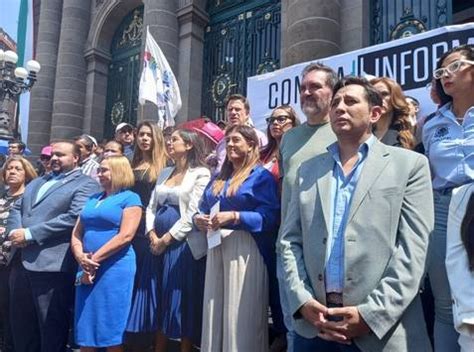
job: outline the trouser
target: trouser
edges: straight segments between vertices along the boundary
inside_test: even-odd
[[[451,196],[451,192],[434,191],[435,225],[433,233],[430,238],[428,253],[428,275],[434,299],[435,316],[434,331],[434,350],[437,352],[452,352],[459,351],[459,346],[457,342],[459,335],[455,330],[454,326],[452,310],[452,299],[445,265],[446,249],[447,220]]]
[[[74,289],[74,274],[62,272],[35,272],[26,270],[20,261],[13,265],[10,280],[10,312],[12,332],[16,352],[61,352],[66,351],[71,309]]]
[[[305,338],[295,333],[294,344],[294,351],[301,352],[360,352],[360,349],[353,343],[350,345],[346,345],[334,342],[330,342],[317,337],[310,339]]]
[[[1,339],[0,347],[0,351],[4,352],[8,352],[13,351],[11,331],[10,323],[9,304],[9,279],[11,270],[11,266],[0,266],[0,334],[1,332],[0,341]]]

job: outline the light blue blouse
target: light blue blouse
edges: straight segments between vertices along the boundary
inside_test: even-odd
[[[474,105],[466,111],[462,124],[457,121],[451,109],[451,103],[448,103],[439,109],[435,117],[428,121],[423,128],[423,143],[430,163],[433,181],[433,189],[438,190],[459,186],[474,181]]]

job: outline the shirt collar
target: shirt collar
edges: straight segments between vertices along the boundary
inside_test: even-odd
[[[372,133],[359,147],[358,152],[364,159],[367,154],[368,154],[368,152],[372,146],[375,142],[376,138]],[[327,147],[327,149],[336,161],[340,161],[339,150],[339,145],[337,141]]]
[[[48,174],[44,176],[47,182],[48,181],[55,180],[59,180],[65,178],[75,172],[81,169],[77,167],[65,173],[57,173],[51,172]]]
[[[444,105],[440,108],[439,109],[440,114],[444,115],[444,116],[449,118],[453,120],[454,121],[456,121],[456,116],[454,116],[454,114],[452,110],[452,102],[450,102]],[[469,116],[470,117],[474,117],[474,106],[471,106],[466,112],[464,116],[463,117],[465,118]]]

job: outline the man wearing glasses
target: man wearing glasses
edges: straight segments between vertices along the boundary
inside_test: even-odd
[[[124,155],[130,160],[132,159],[134,150],[134,127],[130,124],[125,122],[121,122],[123,123],[118,124],[115,131],[115,140],[120,143],[124,146]]]

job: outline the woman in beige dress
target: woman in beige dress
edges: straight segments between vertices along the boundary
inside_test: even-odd
[[[232,126],[226,132],[227,156],[220,173],[207,186],[200,204],[200,213],[194,216],[194,223],[201,230],[210,233],[216,231],[221,243],[208,250],[204,295],[201,350],[208,352],[231,352],[268,351],[268,345],[268,267],[275,265],[274,247],[279,214],[279,202],[276,182],[272,174],[259,164],[258,138],[253,128],[246,126]]]

